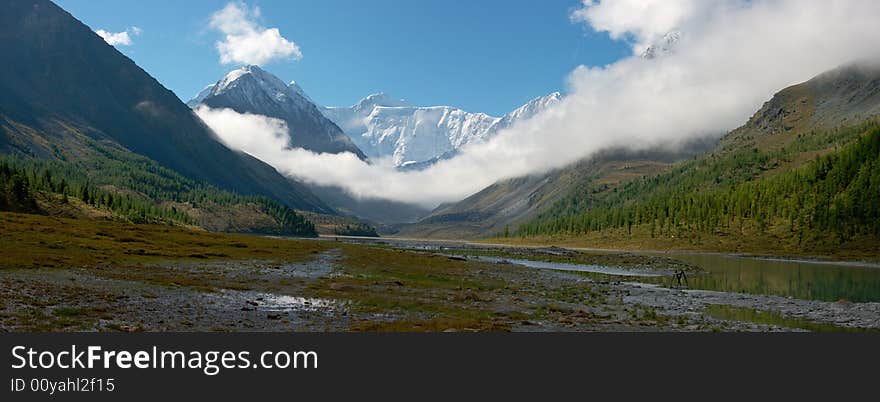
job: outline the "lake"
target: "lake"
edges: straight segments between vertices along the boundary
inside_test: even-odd
[[[847,262],[831,262],[753,257],[719,253],[661,252],[630,251],[630,252],[663,256],[698,265],[709,274],[688,275],[687,280],[689,288],[741,293],[777,295],[810,300],[833,301],[845,300],[853,302],[880,302],[880,266]],[[672,276],[652,277],[646,273],[612,267],[567,264],[505,259],[510,262],[541,269],[554,269],[597,273],[619,276],[639,276],[638,281],[674,286]],[[368,239],[358,238],[357,242],[370,243],[386,243],[396,246],[428,250],[468,249],[468,247],[516,247],[480,244],[462,241],[385,238]],[[587,252],[616,252],[610,250],[578,249]]]
[[[710,273],[703,275],[692,275],[687,278],[691,288],[732,292],[789,296],[795,298],[828,301],[848,300],[854,302],[880,302],[880,268],[873,266],[860,266],[855,264],[760,258],[722,254],[674,253],[664,253],[663,255],[697,265]],[[663,278],[671,286],[672,278]]]

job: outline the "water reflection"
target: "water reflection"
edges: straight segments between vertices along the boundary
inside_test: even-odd
[[[768,311],[762,311],[750,308],[725,305],[710,305],[705,309],[704,313],[715,318],[745,322],[750,322],[773,325],[786,328],[801,329],[813,332],[876,332],[876,329],[842,327],[828,323],[820,323],[798,318],[784,317],[780,314]]]
[[[469,259],[497,263],[510,263],[534,268],[584,272],[620,276],[657,277],[662,276],[656,273],[648,272],[642,270],[628,269],[611,266],[584,264],[573,264],[543,261],[522,259],[501,258],[488,256],[468,256]]]
[[[880,301],[880,268],[799,261],[762,259],[724,255],[706,254],[676,254],[668,256],[695,264],[710,272],[706,275],[689,276],[688,281],[691,288],[756,294],[769,294],[795,297],[793,298],[831,301],[846,300],[856,302]],[[669,286],[673,285],[670,278],[663,278],[664,283]]]

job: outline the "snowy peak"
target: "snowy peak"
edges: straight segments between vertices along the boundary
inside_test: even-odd
[[[265,96],[277,102],[282,103],[291,101],[303,107],[307,108],[314,103],[310,98],[294,80],[287,84],[276,76],[255,65],[247,65],[231,71],[215,84],[210,85],[192,100],[188,104],[195,102],[191,107],[202,102],[208,97],[236,91],[252,102],[257,102],[261,96]]]
[[[203,105],[213,108],[228,108],[240,113],[252,113],[283,120],[289,128],[291,147],[298,147],[317,152],[335,153],[350,152],[361,158],[365,158],[363,153],[340,128],[326,117],[311,100],[296,82],[291,81],[289,85],[276,76],[255,65],[247,65],[231,71],[213,85],[208,87],[187,104],[193,107]]]
[[[559,92],[554,92],[545,96],[534,98],[522,106],[509,113],[505,117],[505,119],[512,120],[523,120],[528,119],[554,106],[562,100],[562,94]]]
[[[322,109],[323,113],[343,129],[360,149],[371,158],[390,158],[395,166],[401,167],[435,159],[481,137],[498,119],[482,113],[472,113],[450,106],[413,106],[405,101],[395,99],[383,93],[378,93],[366,97],[351,107],[327,107]]]
[[[494,125],[490,130],[490,134],[493,135],[502,129],[506,129],[511,127],[515,124],[529,119],[551,108],[560,102],[564,96],[559,92],[555,92],[541,97],[534,98],[522,106],[514,110],[507,114]]]
[[[536,98],[500,119],[483,113],[473,113],[451,106],[414,106],[402,100],[397,100],[383,93],[372,94],[350,107],[326,107],[321,109],[325,116],[336,123],[369,158],[389,158],[400,169],[424,168],[439,160],[449,158],[457,154],[458,150],[466,145],[486,141],[500,130],[509,127],[515,123],[532,117],[558,103],[562,98],[561,93],[555,92],[546,96]]]
[[[399,168],[421,168],[429,166],[436,161],[452,157],[464,146],[486,141],[500,131],[543,112],[561,101],[562,95],[558,92],[533,99],[515,110],[500,118],[481,113],[473,113],[451,106],[415,106],[401,99],[396,99],[382,92],[369,95],[350,107],[318,107],[295,81],[286,82],[256,66],[244,66],[230,72],[215,84],[208,86],[187,104],[193,107],[203,104],[213,108],[230,108],[240,113],[253,113],[281,119],[287,123],[291,133],[291,145],[319,152],[352,152],[363,158],[388,158]]]
[[[239,85],[255,84],[265,91],[271,93],[282,93],[287,90],[287,86],[284,82],[274,75],[263,70],[259,66],[253,65],[247,65],[230,72],[216,84],[216,88],[215,92],[222,92]]]
[[[663,36],[660,40],[650,45],[641,53],[640,57],[647,59],[653,59],[668,54],[673,51],[674,48],[681,38],[681,33],[678,31],[671,31]]]
[[[545,96],[534,98],[522,106],[507,114],[504,119],[509,120],[524,120],[533,117],[555,105],[562,100],[562,94],[559,92],[554,92]]]
[[[408,107],[413,106],[401,99],[399,100],[392,98],[383,92],[372,94],[360,100],[357,104],[352,107],[355,111],[370,111],[376,107]]]
[[[224,95],[237,98],[238,106],[243,107],[242,103],[248,103],[251,108],[261,109],[269,105],[265,103],[283,103],[292,101],[306,108],[311,101],[294,82],[290,87],[276,76],[255,65],[246,65],[231,71],[214,84],[208,85],[194,98],[187,102],[188,106],[195,107],[209,99]]]
[[[207,97],[211,95],[216,84],[210,84],[204,88],[193,98],[186,103],[190,108],[194,108],[199,104]]]

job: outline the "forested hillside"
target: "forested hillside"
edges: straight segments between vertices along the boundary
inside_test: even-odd
[[[569,194],[516,230],[498,236],[535,238],[544,237],[596,244],[645,247],[658,246],[679,246],[724,250],[801,252],[853,248],[866,249],[880,244],[880,123],[880,69],[874,67],[847,66],[821,75],[807,82],[787,88],[773,97],[743,126],[726,135],[711,152],[675,165],[659,174],[635,179],[615,187],[591,186],[571,189]]]
[[[81,214],[83,208],[107,212],[106,217],[138,223],[156,223],[194,225],[214,230],[315,236],[315,227],[301,215],[284,205],[265,196],[244,196],[191,180],[144,157],[102,146],[94,141],[89,141],[90,157],[72,160],[60,153],[60,160],[48,160],[10,156],[0,156],[0,210],[39,213],[57,213],[76,216]]]
[[[0,19],[0,53],[4,55],[0,68],[0,153],[52,158],[59,148],[79,160],[83,137],[141,155],[188,178],[240,194],[270,197],[292,208],[332,214],[336,213],[300,183],[284,177],[273,168],[249,155],[230,150],[217,140],[215,134],[170,91],[132,61],[107,43],[87,26],[50,1],[44,0],[4,1]]]
[[[765,152],[752,148],[721,156],[714,156],[684,163],[672,170],[650,178],[634,181],[603,197],[579,197],[577,202],[561,203],[531,222],[520,227],[517,233],[524,236],[556,234],[577,235],[625,230],[630,235],[636,227],[647,228],[651,237],[688,238],[703,234],[716,235],[772,232],[803,246],[817,244],[844,243],[857,238],[880,237],[880,125],[875,121],[854,127],[800,136],[791,145],[780,150]],[[832,144],[841,143],[854,138],[847,145],[815,158],[801,167],[774,173],[767,173],[802,153],[820,150]]]

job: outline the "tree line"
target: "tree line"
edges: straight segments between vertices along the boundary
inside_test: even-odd
[[[690,233],[743,232],[748,229],[763,233],[772,227],[782,227],[800,243],[832,238],[842,243],[860,235],[880,236],[880,126],[874,121],[854,127],[799,135],[788,147],[773,151],[761,151],[755,147],[732,150],[682,164],[665,173],[632,181],[610,191],[597,187],[571,195],[531,221],[519,227],[514,234],[521,236],[552,235],[579,235],[610,230],[625,230],[629,235],[636,226],[647,229],[651,236],[679,236]],[[818,154],[808,163],[796,169],[778,169],[779,165],[789,163],[804,152],[830,148],[831,153]],[[834,145],[849,141],[847,146]]]
[[[42,193],[58,195],[61,203],[68,203],[71,196],[96,208],[107,210],[134,223],[181,224],[197,224],[188,213],[168,204],[172,202],[189,204],[193,208],[250,204],[273,218],[278,226],[258,229],[262,232],[288,235],[313,236],[317,233],[313,224],[291,208],[269,197],[252,195],[241,195],[190,179],[160,165],[145,157],[109,148],[89,139],[87,143],[92,155],[71,162],[63,157],[53,160],[0,155],[0,210],[40,213],[35,195]]]

